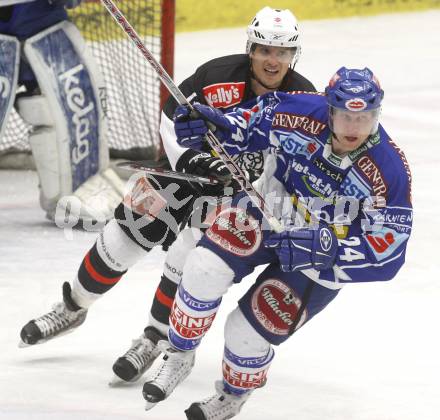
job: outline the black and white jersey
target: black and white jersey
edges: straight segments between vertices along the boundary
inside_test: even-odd
[[[197,102],[215,107],[225,112],[232,111],[234,107],[252,100],[256,96],[251,87],[251,80],[252,76],[250,59],[247,54],[236,54],[213,59],[200,66],[195,73],[182,82],[179,87],[182,92],[190,102]],[[179,158],[187,149],[181,148],[177,143],[172,120],[177,103],[171,96],[166,103],[162,113],[160,130],[165,150],[172,167],[175,168]],[[306,91],[317,91],[312,83],[296,71],[289,69],[279,89],[284,92],[297,90]],[[240,166],[250,174],[256,174],[262,171],[264,160],[260,152],[255,155],[235,157]]]

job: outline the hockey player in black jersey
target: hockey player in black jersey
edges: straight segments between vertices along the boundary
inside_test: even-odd
[[[193,197],[223,195],[223,187],[231,181],[231,176],[222,161],[208,153],[202,153],[182,148],[177,144],[172,117],[177,104],[171,97],[162,111],[160,131],[171,168],[181,172],[212,176],[224,181],[221,189],[158,177],[154,179],[138,178],[133,187],[115,211],[115,219],[107,224],[94,245],[84,258],[76,277],[71,284],[66,282],[63,286],[63,301],[55,306],[54,310],[27,323],[20,332],[23,343],[30,345],[46,341],[79,326],[85,319],[89,307],[100,297],[112,288],[131,267],[156,245],[170,247],[165,263],[164,272],[154,298],[147,327],[126,353],[115,362],[113,370],[118,377],[125,381],[136,381],[151,365],[160,353],[157,342],[167,334],[169,316],[186,255],[195,245],[200,236],[198,229],[186,231],[175,240],[178,232],[193,209]],[[301,53],[301,47],[297,21],[290,11],[273,9],[266,7],[257,13],[247,30],[248,40],[245,54],[231,55],[214,59],[200,66],[193,75],[181,83],[180,88],[188,100],[213,106],[226,112],[263,94],[275,90],[290,91],[294,90],[315,91],[313,84],[293,69]],[[259,154],[246,154],[238,156],[238,162],[254,180],[263,168],[263,156]],[[179,185],[177,190],[169,187]]]

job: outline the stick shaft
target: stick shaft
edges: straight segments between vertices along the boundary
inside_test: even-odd
[[[179,104],[183,105],[187,105],[193,110],[192,106],[159,62],[155,58],[144,44],[139,36],[116,5],[114,4],[113,0],[100,0],[115,20],[129,37],[156,72],[159,78]],[[209,144],[223,161],[242,188],[261,212],[268,222],[272,229],[278,232],[282,231],[282,227],[278,220],[267,210],[264,199],[255,189],[240,168],[226,151],[221,143],[211,131],[208,131],[206,137]]]

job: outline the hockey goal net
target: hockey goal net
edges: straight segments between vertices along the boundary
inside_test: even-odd
[[[107,90],[107,100],[106,109],[108,129],[107,140],[112,158],[135,159],[153,159],[161,150],[161,143],[159,135],[159,120],[161,106],[168,95],[154,71],[108,13],[98,0],[83,0],[82,4],[69,12],[71,19],[81,31],[97,61],[104,78]],[[158,59],[171,76],[173,72],[175,0],[117,0],[116,3],[141,37],[154,56]],[[0,158],[3,162],[3,167],[20,167],[19,157],[14,164],[14,157],[30,151],[28,139],[31,127],[22,120],[14,109],[8,117],[5,133],[0,141]]]

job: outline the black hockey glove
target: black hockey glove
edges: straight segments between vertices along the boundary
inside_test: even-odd
[[[232,175],[221,159],[212,156],[211,154],[203,152],[199,152],[189,149],[181,156],[176,164],[176,170],[179,171],[196,175],[212,177],[218,179],[220,183],[217,185],[208,185],[204,184],[202,188],[197,188],[203,195],[217,195],[221,194],[225,186],[227,186],[231,183]]]

